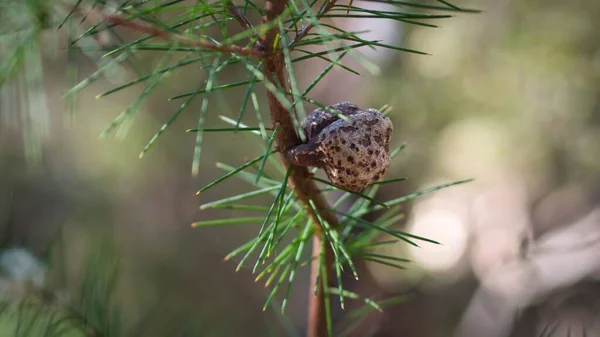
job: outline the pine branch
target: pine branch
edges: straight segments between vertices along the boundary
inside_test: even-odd
[[[329,285],[323,286],[323,282],[318,282],[318,276],[321,265],[318,257],[321,252],[321,247],[325,247],[323,266],[327,266],[327,273],[332,275],[326,279],[332,279],[333,254],[328,245],[323,245],[321,241],[325,240],[318,216],[308,203],[312,200],[316,209],[331,227],[338,227],[337,217],[333,213],[326,211],[329,207],[328,203],[314,181],[311,179],[312,175],[306,167],[300,167],[293,164],[286,155],[287,150],[301,143],[292,119],[293,111],[289,111],[272,91],[267,90],[266,94],[268,99],[272,124],[279,128],[276,140],[282,163],[286,169],[291,168],[292,172],[289,178],[289,182],[293,188],[298,199],[316,226],[313,238],[313,258],[311,264],[311,280],[312,284],[317,284],[316,295],[312,290],[309,296],[308,323],[307,337],[328,336],[325,307],[325,302],[328,298],[324,291]],[[284,73],[285,63],[283,51],[272,49],[280,31],[276,25],[265,34],[261,44],[266,47],[268,57],[264,59],[263,73],[266,79],[274,85],[282,87],[282,91],[287,92],[287,83]],[[263,23],[267,23],[276,19],[284,10],[286,6],[286,0],[268,0],[265,5],[266,14],[263,18]]]
[[[322,108],[328,106],[312,99],[308,94],[334,66],[358,75],[357,71],[342,64],[342,58],[346,55],[353,57],[367,70],[377,68],[355,51],[363,46],[424,54],[418,51],[360,38],[364,31],[347,31],[332,24],[320,23],[321,18],[334,17],[388,19],[427,26],[434,26],[421,20],[442,19],[449,16],[377,10],[338,4],[336,0],[325,0],[317,7],[317,0],[304,0],[302,6],[288,0],[266,0],[263,10],[251,2],[245,4],[263,15],[261,22],[251,22],[246,15],[248,7],[239,8],[229,0],[207,4],[186,5],[181,13],[173,15],[179,9],[169,7],[182,0],[176,0],[163,3],[125,4],[116,9],[77,2],[62,23],[85,16],[93,25],[81,34],[69,36],[71,48],[80,40],[123,26],[142,35],[132,41],[114,46],[95,45],[96,51],[110,50],[104,56],[115,57],[111,63],[118,64],[138,50],[153,50],[166,53],[157,67],[151,72],[103,93],[101,97],[140,83],[146,87],[138,99],[111,124],[111,129],[132,118],[142,101],[172,72],[197,63],[207,72],[206,82],[188,93],[174,95],[171,99],[185,98],[183,103],[143,149],[142,156],[195,97],[203,97],[197,128],[187,130],[196,134],[192,172],[198,172],[204,132],[246,131],[262,151],[262,155],[237,167],[216,163],[228,172],[199,191],[206,191],[234,175],[259,189],[203,204],[200,209],[221,208],[266,213],[264,217],[240,217],[195,222],[194,227],[239,225],[257,222],[262,224],[257,236],[228,255],[225,260],[243,254],[238,269],[255,253],[259,255],[252,268],[257,280],[266,278],[266,286],[274,286],[265,303],[266,309],[281,289],[286,288],[281,310],[285,308],[298,267],[303,265],[305,245],[312,234],[311,285],[309,300],[307,337],[333,336],[330,296],[338,296],[343,309],[345,299],[362,300],[378,309],[376,303],[344,289],[341,276],[347,267],[358,278],[353,261],[358,258],[403,269],[403,259],[373,253],[370,248],[395,241],[373,242],[377,234],[385,234],[414,245],[413,239],[424,239],[388,228],[399,220],[398,207],[393,207],[372,223],[361,219],[363,215],[416,198],[430,191],[424,191],[383,203],[374,198],[381,184],[399,182],[402,178],[381,181],[362,193],[348,191],[331,206],[325,198],[327,192],[338,189],[326,181],[316,179],[308,168],[295,165],[287,155],[290,150],[306,141],[298,120],[305,117],[303,102],[310,102]],[[246,91],[236,119],[220,116],[232,127],[210,127],[203,124],[207,117],[209,95],[245,85]],[[303,91],[297,84],[293,64],[310,58],[320,58],[329,64]],[[238,82],[220,83],[219,75],[222,70],[236,63],[242,65],[247,79]],[[265,86],[271,122],[268,127],[263,123],[256,95],[257,83]],[[270,207],[238,204],[241,200],[267,194],[274,198]],[[242,123],[246,107],[250,99],[257,114],[258,127],[248,127]],[[107,65],[69,92],[76,92],[106,72]],[[348,212],[338,212],[337,206],[352,196],[358,197]],[[219,28],[222,36],[218,39],[202,33],[208,27]],[[273,177],[268,167],[272,162],[285,177],[283,181]],[[243,32],[229,35],[227,24],[235,20]],[[290,229],[299,231],[289,244],[279,245]],[[318,51],[296,49],[313,46],[325,48]],[[307,54],[292,58],[292,49]],[[406,3],[390,0],[382,2],[398,5]],[[185,53],[181,59],[171,60],[181,52]],[[163,13],[170,18],[165,21],[158,18]],[[277,152],[281,158],[279,162],[271,155]],[[363,231],[355,235],[356,227]],[[153,39],[162,41],[146,43]]]
[[[159,28],[136,18],[132,18],[128,15],[124,15],[117,12],[107,13],[98,7],[92,8],[86,8],[83,6],[78,6],[73,9],[80,14],[90,17],[96,18],[97,21],[103,21],[116,26],[121,26],[129,28],[141,33],[149,34],[149,35],[186,46],[200,47],[205,49],[227,53],[237,54],[241,56],[264,56],[264,51],[256,47],[244,47],[233,44],[221,44],[210,41],[204,38],[194,39],[181,34],[170,32]],[[247,27],[251,27],[251,25],[239,10],[233,12],[235,18],[242,21]]]

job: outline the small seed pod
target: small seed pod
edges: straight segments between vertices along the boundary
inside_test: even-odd
[[[295,165],[318,167],[324,169],[331,183],[338,187],[357,192],[362,190],[383,177],[390,164],[389,147],[393,126],[390,119],[374,108],[363,110],[347,101],[330,106],[337,114],[329,112],[324,109],[316,109],[308,115],[302,126],[307,137],[307,142],[292,149],[288,152],[288,156]],[[345,116],[347,120],[341,119],[340,115]]]

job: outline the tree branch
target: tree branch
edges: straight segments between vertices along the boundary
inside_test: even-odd
[[[321,278],[321,282],[319,282],[316,297],[314,293],[312,285],[317,284],[317,277],[319,274],[319,266],[318,257],[322,245],[322,241],[326,240],[323,235],[314,235],[313,240],[313,258],[311,264],[310,285],[308,294],[309,298],[306,337],[322,337],[327,336],[327,325],[325,307],[325,300],[327,300],[324,290],[324,288],[330,285],[323,285],[323,278]],[[333,266],[333,253],[331,249],[328,245],[325,245],[325,266]],[[333,268],[329,268],[330,275],[327,279],[332,280],[333,274]]]
[[[193,39],[181,34],[166,31],[159,29],[152,25],[146,23],[141,20],[132,20],[126,16],[116,12],[112,13],[106,13],[102,10],[97,8],[85,8],[82,6],[77,6],[73,10],[87,16],[96,22],[101,22],[103,21],[116,26],[123,26],[139,32],[148,34],[165,40],[178,42],[184,45],[196,47],[228,53],[234,53],[243,56],[257,56],[261,57],[265,55],[264,51],[256,47],[243,47],[236,45],[221,45],[210,41],[204,38],[197,39]]]
[[[269,104],[272,124],[280,127],[276,140],[282,162],[285,168],[291,168],[292,170],[289,181],[298,199],[303,205],[315,225],[316,231],[313,241],[313,258],[311,264],[311,284],[315,284],[319,267],[318,255],[322,246],[322,240],[326,240],[319,220],[309,203],[311,199],[315,207],[325,221],[334,228],[338,226],[338,221],[336,215],[328,211],[329,207],[328,203],[313,180],[307,168],[294,165],[288,158],[286,154],[288,150],[300,144],[301,141],[296,132],[291,115],[292,111],[288,111],[272,92],[267,89],[267,96]],[[260,44],[265,49],[266,56],[264,60],[263,72],[266,79],[276,86],[282,86],[283,90],[287,92],[287,82],[284,74],[285,64],[282,50],[273,50],[274,42],[280,30],[276,24],[275,27],[266,32]],[[324,301],[328,300],[325,294],[323,282],[319,282],[317,290],[317,296],[313,296],[312,287],[310,287],[307,337],[323,337],[327,335],[327,328]],[[263,18],[263,23],[273,21],[285,10],[286,0],[267,0],[265,7],[266,14]],[[330,246],[325,244],[325,264],[331,276],[327,279],[333,279],[333,255]]]

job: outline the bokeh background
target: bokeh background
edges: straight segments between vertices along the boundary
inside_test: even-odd
[[[364,52],[382,69],[378,75],[366,71],[359,77],[335,68],[313,91],[314,98],[328,104],[349,100],[365,108],[392,104],[393,145],[408,144],[393,164],[388,177],[409,177],[406,182],[383,187],[378,198],[385,201],[432,185],[472,177],[475,181],[448,189],[405,206],[406,218],[397,226],[443,243],[415,248],[400,244],[385,248],[385,253],[413,259],[405,271],[376,265],[361,265],[363,280],[345,283],[355,291],[379,299],[409,292],[411,300],[370,316],[351,336],[570,336],[600,336],[600,210],[600,31],[597,25],[600,3],[595,1],[500,1],[483,0],[456,3],[484,11],[478,14],[461,14],[437,22],[438,28],[401,25],[391,21],[343,21],[339,23],[355,30],[370,29],[369,36],[432,54],[427,56],[382,50]],[[308,271],[299,273],[285,318],[277,310],[261,311],[268,292],[245,268],[235,273],[235,263],[222,261],[226,254],[256,234],[257,225],[192,229],[191,222],[233,215],[226,212],[199,211],[199,204],[251,189],[235,179],[196,197],[195,191],[222,174],[214,162],[237,165],[260,154],[244,134],[205,134],[199,176],[190,175],[195,135],[184,131],[197,126],[201,100],[195,100],[142,159],[137,159],[142,148],[181,103],[167,98],[198,87],[207,74],[192,67],[172,74],[145,102],[125,138],[97,137],[144,89],[135,86],[98,100],[94,96],[155,66],[161,60],[157,53],[139,52],[136,68],[125,65],[90,85],[78,95],[75,103],[62,97],[72,84],[65,50],[55,48],[63,42],[59,33],[48,32],[42,44],[39,69],[29,68],[28,73],[43,72],[43,81],[27,89],[30,107],[8,101],[26,83],[20,79],[0,89],[0,217],[2,248],[20,247],[40,261],[42,279],[35,281],[48,287],[60,283],[66,292],[81,283],[92,251],[120,257],[116,302],[126,327],[149,311],[158,312],[148,324],[147,336],[283,336],[296,329],[301,335],[306,319]],[[235,117],[245,89],[237,88],[211,99],[207,125],[219,125],[218,114]],[[13,260],[0,258],[6,284],[3,296],[19,296],[22,287],[10,286],[9,279],[30,277],[14,272]],[[324,68],[324,63],[309,61],[296,65],[301,87],[307,85]],[[98,55],[72,54],[70,62],[78,62],[80,80],[95,70]],[[242,69],[234,66],[221,77],[222,82],[238,80]],[[263,117],[267,115],[265,98],[260,96]],[[247,112],[245,121],[252,126],[255,116]],[[61,255],[54,252],[58,239]]]

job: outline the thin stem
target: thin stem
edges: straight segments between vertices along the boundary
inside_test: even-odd
[[[240,11],[238,7],[237,7],[231,0],[226,3],[228,13],[233,17],[234,17],[244,30],[250,29],[254,30],[254,27],[242,11]]]
[[[324,290],[323,279],[318,280],[319,270],[320,266],[319,259],[320,250],[324,247],[329,247],[329,245],[322,245],[322,240],[326,239],[320,235],[313,235],[313,256],[311,264],[311,271],[309,293],[307,333],[306,337],[318,337],[327,336],[327,329],[325,301],[326,300]],[[325,248],[325,266],[331,266],[333,262],[333,256],[330,248]],[[317,285],[317,294],[314,293],[313,285]]]

